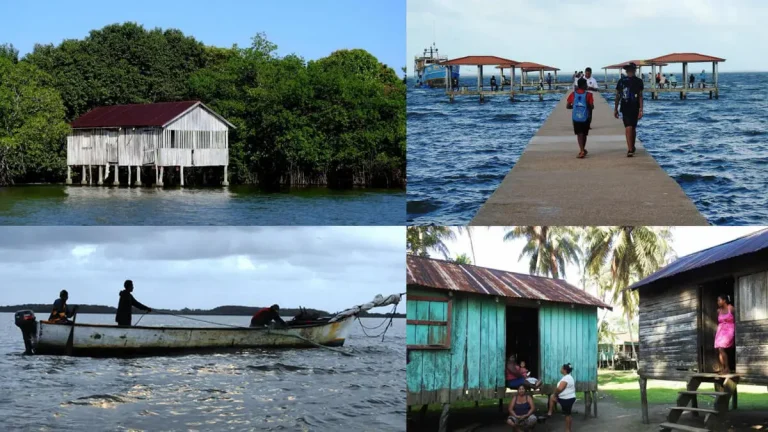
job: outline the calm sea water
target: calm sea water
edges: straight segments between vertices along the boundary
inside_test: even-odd
[[[227,188],[195,188],[173,189],[64,186],[60,185],[41,185],[0,188],[0,225],[403,225],[405,218],[405,192],[398,190],[359,189],[339,190],[324,188],[299,188],[277,193],[265,193],[251,186],[231,186]]]
[[[198,430],[331,431],[344,430],[377,431],[405,431],[405,321],[397,318],[382,343],[380,338],[365,338],[357,322],[343,349],[355,353],[353,358],[322,349],[286,350],[244,350],[238,353],[116,359],[71,358],[63,356],[22,356],[23,341],[10,313],[0,313],[0,381],[4,385],[0,397],[0,430]],[[147,316],[140,321],[142,325],[194,325],[192,321],[170,316]],[[234,325],[247,325],[249,317],[217,316],[204,319]],[[83,315],[78,315],[78,322],[112,323],[114,315]],[[364,318],[363,322],[370,327],[381,322],[382,318]]]
[[[768,223],[768,89],[768,73],[722,73],[719,79],[721,88],[719,100],[708,100],[708,94],[690,94],[688,100],[680,101],[676,93],[664,94],[657,101],[646,100],[645,117],[638,126],[638,136],[657,161],[679,184],[710,223],[720,225],[763,225]],[[410,82],[407,99],[408,184],[407,220],[409,224],[467,224],[495,190],[523,152],[527,144],[551,112],[561,95],[545,96],[544,102],[538,101],[538,96],[523,96],[520,103],[511,104],[505,97],[489,98],[482,106],[474,97],[457,97],[452,105],[441,90],[415,89]],[[476,77],[462,78],[469,85],[475,85]],[[612,105],[613,94],[603,93]]]

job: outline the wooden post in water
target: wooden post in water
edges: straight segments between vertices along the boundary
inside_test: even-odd
[[[228,178],[228,167],[226,164],[224,167],[224,176],[222,184],[223,186],[227,186],[229,185]]]
[[[159,177],[157,185],[161,187],[163,186],[164,168],[162,165],[159,169]]]
[[[652,73],[651,84],[652,100],[655,99],[655,95],[656,95],[655,91],[656,85],[656,64],[652,65]]]
[[[140,166],[136,166],[136,180],[134,184],[136,186],[140,186],[142,185],[141,178],[141,168]],[[129,165],[129,169],[130,171],[130,167]]]
[[[719,66],[718,62],[715,62],[714,67],[715,65],[715,74],[714,78],[715,90],[715,98],[719,100],[719,88],[718,79],[719,71],[718,73]]]
[[[87,184],[86,170],[86,166],[82,164],[81,169],[82,172],[81,177],[81,185],[83,185]]]
[[[71,172],[71,168],[68,164],[67,169],[67,177],[65,181],[65,184],[70,185],[72,184]]]
[[[88,184],[90,185],[92,181],[92,167],[90,164],[88,167]]]
[[[639,381],[641,397],[641,401],[642,421],[643,424],[649,424],[648,408],[647,393],[647,380],[644,376],[640,375],[639,377]],[[655,79],[655,73],[654,75],[654,81]]]
[[[184,167],[182,164],[180,167],[180,186],[183,187],[184,187]]]
[[[115,165],[114,170],[114,177],[113,184],[114,186],[118,186],[120,185],[119,180],[119,166],[117,165]]]
[[[103,167],[100,165],[99,164],[98,170],[98,174],[97,185],[102,185],[103,183]]]
[[[130,165],[128,165],[127,168],[128,177],[127,182],[127,186],[130,187],[132,186],[132,181],[131,183],[132,178],[132,174]],[[118,168],[118,166],[116,166],[116,171]]]

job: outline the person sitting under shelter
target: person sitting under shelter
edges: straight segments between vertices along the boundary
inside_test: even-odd
[[[492,76],[490,80],[491,91],[495,91],[499,89],[498,88],[495,76]]]
[[[274,321],[276,325],[282,326],[286,326],[286,324],[282,319],[279,314],[279,305],[275,304],[268,308],[263,308],[257,311],[253,316],[251,320],[250,327],[264,327],[268,325]]]
[[[68,319],[75,315],[77,311],[77,306],[70,310],[67,305],[68,297],[68,293],[66,290],[62,290],[58,299],[54,300],[52,311],[48,319],[49,322],[55,323],[68,324],[72,322]]]
[[[520,361],[519,366],[522,374],[527,382],[532,385],[536,389],[540,388],[542,383],[534,377],[530,377],[531,373],[526,367],[526,361]]]

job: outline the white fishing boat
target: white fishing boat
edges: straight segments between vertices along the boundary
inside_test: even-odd
[[[331,317],[311,319],[295,319],[287,322],[287,327],[188,327],[124,326],[93,324],[62,324],[43,321],[36,323],[33,345],[35,354],[72,355],[77,356],[119,356],[146,355],[209,350],[223,350],[253,348],[286,348],[328,346],[337,347],[343,345],[359,313],[370,309],[400,303],[400,294],[386,297],[379,295],[371,302],[342,311]],[[22,319],[22,325],[30,326],[33,319]],[[23,318],[26,311],[19,311],[17,315],[17,326],[19,322],[19,315]]]

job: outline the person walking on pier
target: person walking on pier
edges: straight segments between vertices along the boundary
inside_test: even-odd
[[[551,73],[548,73],[546,78],[547,86],[548,84],[548,89],[551,90],[552,88],[552,78]]]
[[[614,115],[618,120],[621,111],[623,121],[625,128],[625,135],[628,149],[627,153],[627,157],[633,157],[636,150],[635,146],[636,136],[636,129],[638,121],[643,115],[643,81],[635,76],[637,65],[632,62],[623,67],[627,72],[627,76],[619,81],[616,89],[617,91],[614,110]]]
[[[574,132],[577,136],[577,140],[580,151],[577,157],[584,158],[588,153],[585,147],[591,123],[592,115],[592,111],[594,108],[594,99],[592,93],[587,92],[587,80],[584,78],[580,78],[577,83],[578,88],[568,96],[567,103],[567,109],[573,109],[572,117]]]

